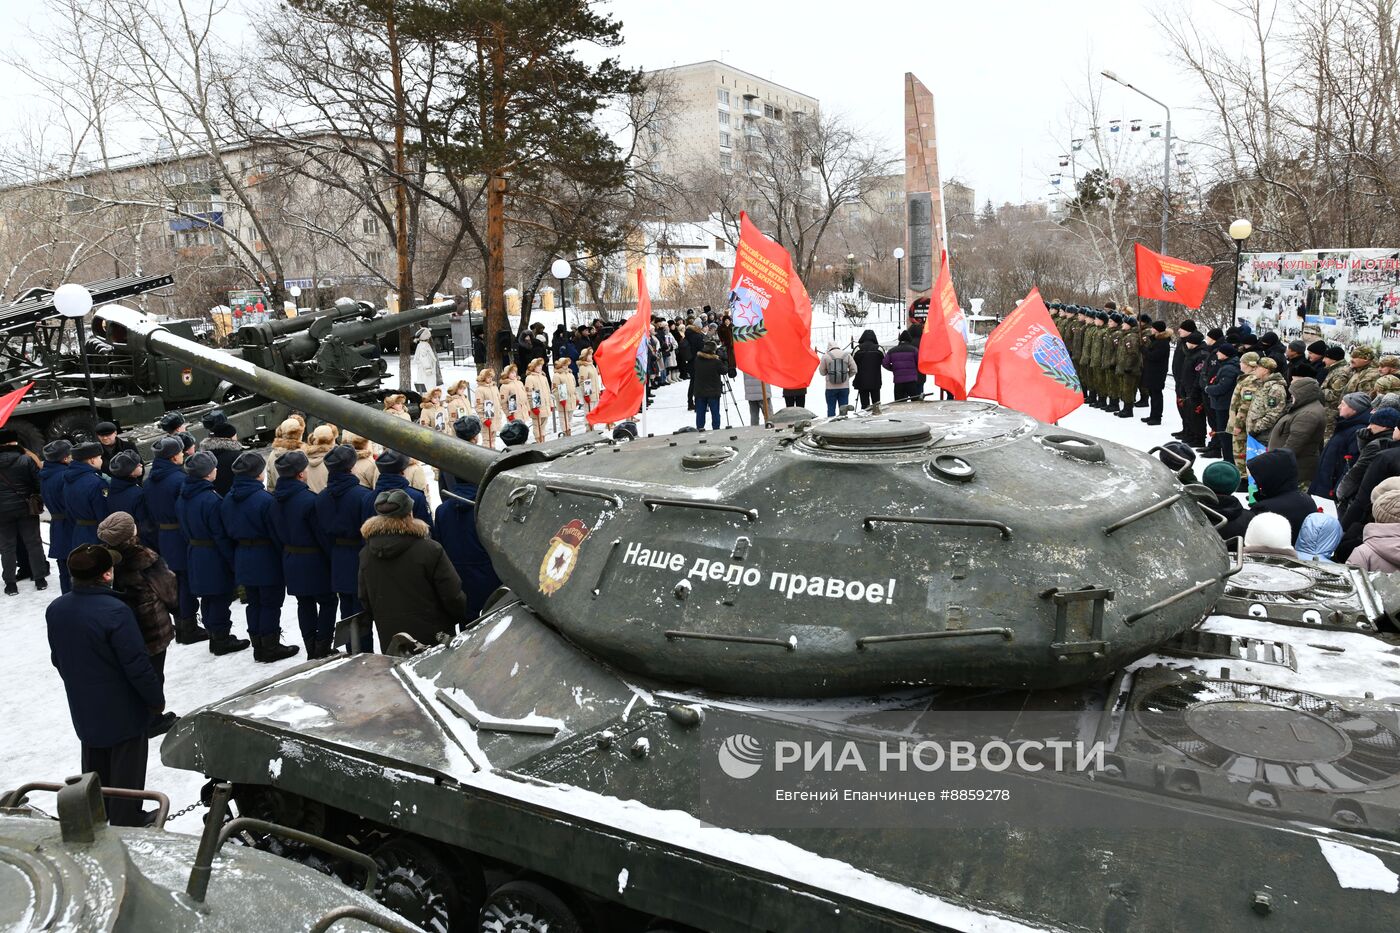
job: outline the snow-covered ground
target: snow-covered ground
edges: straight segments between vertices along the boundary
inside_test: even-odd
[[[7,674],[0,683],[0,707],[9,711],[0,722],[0,790],[32,780],[60,780],[79,771],[79,744],[73,733],[61,680],[50,662],[44,614],[48,601],[58,595],[56,577],[49,591],[38,594],[26,580],[18,597],[0,597],[0,632],[5,648]],[[213,657],[202,644],[170,647],[165,667],[167,708],[182,714],[305,661],[304,653],[278,664],[255,664],[251,649],[224,657]],[[1120,419],[1094,409],[1082,408],[1063,419],[1062,427],[1143,450],[1170,440],[1170,432],[1179,427],[1172,409],[1161,427],[1147,427],[1138,418]],[[867,328],[875,330],[884,344],[891,345],[900,327],[893,308],[875,308],[867,321],[856,327],[819,309],[814,315],[814,342],[822,350],[830,339],[846,344]],[[159,758],[159,741],[151,742],[147,787],[168,793],[174,811],[194,803],[204,779],[199,775],[165,768]],[[661,435],[694,423],[694,414],[686,409],[685,382],[658,389],[646,417],[646,432]],[[741,380],[735,381],[733,397],[725,399],[721,416],[723,424],[747,424],[747,411]],[[299,643],[294,600],[288,598],[282,617],[284,642]],[[822,377],[816,374],[806,402],[818,415],[825,415]],[[474,366],[453,366],[444,358],[442,375],[447,383],[459,378],[474,380]],[[175,830],[198,832],[198,810],[170,824]],[[235,633],[245,632],[242,607],[234,605]],[[558,315],[537,315],[551,333]],[[969,386],[975,380],[976,358],[969,362]],[[587,430],[581,417],[576,420],[575,431]],[[883,397],[892,398],[892,388],[887,381]],[[392,374],[385,384],[397,384]],[[1171,387],[1166,394],[1171,406]]]

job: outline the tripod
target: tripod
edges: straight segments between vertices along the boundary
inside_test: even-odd
[[[729,404],[733,405],[737,419],[741,426],[745,424],[744,417],[744,406],[739,401],[734,393],[732,380],[725,377],[722,381],[723,394],[726,400],[725,408],[726,428],[729,428]]]

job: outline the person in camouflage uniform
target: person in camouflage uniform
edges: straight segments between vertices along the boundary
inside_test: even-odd
[[[1400,376],[1389,374],[1383,374],[1376,379],[1372,388],[1372,395],[1373,399],[1385,394],[1400,391]]]
[[[1400,374],[1400,357],[1392,355],[1383,355],[1377,361],[1378,370],[1381,376]]]
[[[1119,409],[1115,416],[1122,418],[1132,418],[1140,380],[1142,360],[1140,351],[1141,337],[1138,320],[1130,313],[1124,317],[1115,368],[1118,380],[1118,391]]]
[[[1102,390],[1099,375],[1099,363],[1101,356],[1103,333],[1104,328],[1097,312],[1090,314],[1082,342],[1084,365],[1082,373],[1089,395],[1089,404],[1096,408],[1102,408]]]
[[[1243,476],[1245,470],[1245,456],[1247,445],[1244,422],[1253,400],[1257,376],[1263,370],[1259,370],[1260,356],[1255,352],[1247,352],[1240,359],[1240,376],[1236,383],[1230,404],[1225,429],[1232,439],[1232,453],[1235,464]]]
[[[1104,347],[1101,363],[1105,396],[1103,410],[1113,413],[1119,409],[1121,380],[1118,374],[1118,364],[1121,344],[1124,336],[1121,315],[1115,311],[1110,313],[1109,320],[1104,339]]]
[[[1287,383],[1283,375],[1276,370],[1276,363],[1270,358],[1260,358],[1250,406],[1245,417],[1245,427],[1247,434],[1266,445],[1272,428],[1285,412],[1288,406],[1288,394]]]
[[[1352,370],[1345,361],[1345,352],[1340,346],[1331,345],[1324,352],[1325,369],[1321,377],[1323,406],[1326,411],[1326,424],[1324,432],[1324,444],[1333,436],[1338,409]]]
[[[1351,369],[1342,395],[1360,391],[1370,395],[1375,381],[1381,374],[1375,359],[1375,351],[1370,346],[1358,345],[1352,349],[1350,359]]]

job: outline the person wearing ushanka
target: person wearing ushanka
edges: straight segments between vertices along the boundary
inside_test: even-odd
[[[56,559],[59,573],[60,593],[68,593],[71,587],[66,557],[71,550],[72,525],[66,514],[64,491],[67,470],[71,460],[72,443],[61,439],[49,443],[43,448],[44,464],[39,473],[40,494],[50,517],[49,543],[48,556]]]
[[[176,576],[179,586],[180,605],[176,617],[176,642],[183,644],[206,640],[209,634],[197,623],[198,603],[189,586],[188,561],[189,544],[178,515],[178,506],[185,479],[183,467],[184,446],[180,436],[168,436],[157,439],[152,445],[153,458],[148,477],[144,485],[146,504],[156,528],[156,549]]]
[[[351,446],[342,445],[334,448],[324,457],[329,477],[326,487],[318,494],[315,507],[317,519],[330,539],[330,571],[332,588],[338,599],[341,619],[346,618],[361,611],[358,595],[358,579],[359,555],[364,543],[360,531],[362,524],[373,515],[374,493],[359,482],[353,471],[357,454]],[[367,628],[362,634],[361,650],[373,651],[372,632]]]
[[[142,545],[149,547],[157,540],[157,531],[148,507],[143,482],[145,469],[139,454],[133,450],[124,450],[113,457],[109,465],[109,472],[112,477],[106,501],[108,515],[123,511],[133,517]]]
[[[361,532],[366,544],[360,554],[359,595],[366,614],[373,623],[381,645],[386,647],[397,633],[405,633],[424,644],[435,645],[440,636],[449,636],[468,620],[466,602],[458,576],[442,546],[431,538],[427,524],[413,517],[415,504],[405,489],[393,489],[379,493],[374,503],[375,515],[362,525]]]
[[[102,786],[144,790],[148,752],[148,730],[154,717],[164,712],[165,698],[160,678],[152,665],[136,615],[112,590],[117,555],[104,546],[89,543],[75,548],[66,556],[73,588],[50,603],[45,613],[52,662],[62,678],[74,728],[82,747],[81,771],[97,773]],[[146,822],[139,799],[108,798],[104,804],[111,825],[138,826]]]
[[[488,554],[481,544],[475,524],[478,486],[467,480],[444,473],[442,477],[444,492],[442,504],[436,509],[433,537],[442,545],[459,577],[466,600],[467,620],[476,618],[480,613],[486,599],[501,583]],[[455,434],[463,440],[474,444],[481,425],[478,419],[469,416],[454,423]]]
[[[238,440],[235,426],[226,420],[218,420],[210,428],[210,435],[198,443],[198,449],[208,451],[214,455],[218,465],[214,489],[222,496],[226,495],[233,484],[235,475],[232,469],[233,464],[243,451],[243,446]]]
[[[409,496],[413,504],[413,515],[431,528],[431,515],[426,496],[422,491],[412,486],[404,475],[409,465],[408,457],[396,451],[386,450],[374,461],[379,470],[379,477],[374,488],[375,494],[402,488]]]
[[[280,476],[274,494],[273,523],[282,544],[283,571],[288,595],[296,597],[298,622],[309,659],[319,659],[331,655],[336,616],[337,600],[331,585],[330,566],[330,539],[316,515],[316,496],[306,484],[309,460],[303,452],[296,451],[281,455],[274,465]]]
[[[249,641],[232,636],[231,604],[235,593],[235,583],[233,575],[234,547],[222,520],[221,499],[213,487],[218,462],[210,452],[195,452],[185,463],[185,479],[176,508],[178,519],[188,541],[187,571],[191,593],[199,599],[203,624],[210,634],[209,649],[212,654],[223,655],[247,649]]]
[[[273,521],[274,497],[264,487],[265,459],[260,453],[244,452],[232,464],[233,481],[229,493],[219,505],[225,532],[234,547],[233,573],[235,583],[243,589],[248,632],[255,662],[271,663],[295,656],[299,651],[298,646],[282,644],[280,617],[286,594],[281,553],[282,543]]]
[[[102,446],[93,440],[77,445],[73,450],[73,461],[69,464],[65,480],[64,497],[68,515],[73,524],[72,546],[99,543],[96,527],[107,514],[106,500],[108,485],[105,477],[100,470],[102,458]]]

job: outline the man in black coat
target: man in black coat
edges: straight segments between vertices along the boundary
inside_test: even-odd
[[[121,438],[118,434],[118,429],[115,423],[108,421],[101,421],[94,427],[98,442],[102,448],[101,472],[110,475],[110,462],[114,456],[124,450],[136,451],[137,449],[131,441]]]
[[[1296,541],[1303,522],[1308,515],[1320,511],[1312,497],[1299,490],[1299,470],[1293,450],[1281,448],[1261,453],[1248,461],[1248,469],[1258,488],[1253,505],[1249,511],[1254,514],[1269,512],[1280,514],[1287,518],[1291,527],[1292,540]]]
[[[39,517],[31,512],[29,506],[30,497],[40,495],[39,470],[33,459],[20,445],[18,434],[10,429],[0,429],[0,565],[3,569],[4,593],[10,596],[18,595],[17,563],[19,548],[23,547],[37,591],[46,589],[49,565],[45,556],[41,539]]]
[[[693,359],[691,384],[693,388],[697,430],[703,430],[707,410],[711,413],[711,428],[718,431],[720,403],[723,388],[722,377],[723,365],[717,344],[712,340],[707,340],[702,346],[702,351]]]
[[[1285,347],[1276,333],[1272,331],[1267,331],[1259,339],[1258,351],[1261,357],[1268,357],[1274,359],[1277,366],[1276,372],[1286,374],[1288,370]]]
[[[459,577],[441,544],[431,539],[428,525],[413,517],[413,502],[401,488],[378,493],[374,505],[375,514],[360,527],[365,543],[359,558],[358,596],[368,620],[374,624],[381,646],[387,646],[397,633],[404,632],[424,644],[435,644],[439,635],[451,635],[467,620],[466,600]]]
[[[153,716],[164,712],[165,699],[160,678],[151,663],[137,619],[131,609],[112,591],[115,561],[113,552],[102,546],[89,544],[77,546],[67,558],[73,589],[52,602],[45,612],[52,662],[63,680],[75,731],[82,744],[81,772],[97,771],[102,786],[144,790],[148,750],[147,731]],[[139,800],[107,799],[106,806],[111,825],[142,826],[144,819]]]
[[[1140,386],[1148,401],[1149,415],[1141,420],[1151,426],[1161,425],[1163,410],[1163,394],[1167,373],[1171,342],[1166,323],[1162,321],[1155,321],[1147,328],[1139,349],[1142,359]]]
[[[1344,530],[1342,541],[1334,552],[1333,561],[1344,562],[1354,548],[1362,542],[1365,526],[1373,520],[1371,496],[1376,486],[1386,479],[1400,475],[1400,426],[1391,431],[1391,446],[1378,448],[1379,452],[1365,469],[1364,475],[1340,520]],[[1359,464],[1352,472],[1361,469]]]
[[[225,420],[214,425],[209,436],[199,443],[199,449],[213,454],[217,462],[217,471],[214,483],[215,491],[222,496],[227,495],[231,488],[235,476],[233,464],[243,451],[243,445],[238,441],[235,426]]]

